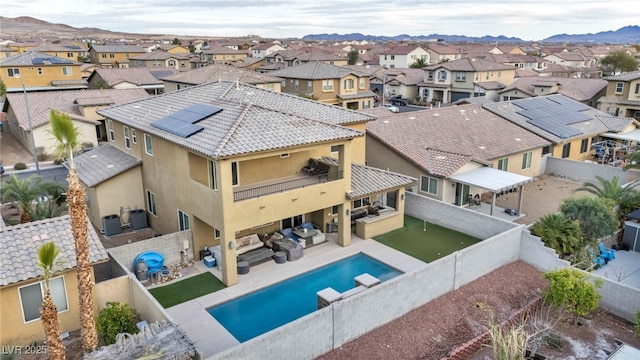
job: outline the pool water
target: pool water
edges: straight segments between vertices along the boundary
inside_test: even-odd
[[[313,312],[317,310],[317,292],[328,287],[332,288],[339,292],[344,292],[354,287],[354,278],[364,273],[368,273],[384,282],[401,274],[401,272],[364,254],[358,254],[333,263],[224,303],[208,309],[209,313],[233,335],[238,341],[243,342],[267,332]]]

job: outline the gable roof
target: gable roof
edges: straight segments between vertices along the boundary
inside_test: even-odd
[[[555,95],[541,96],[504,102],[482,104],[484,108],[554,143],[562,143],[568,140],[601,134],[614,129],[609,128],[612,116],[560,94]],[[621,122],[631,124],[634,120],[630,118],[620,118]],[[621,127],[617,123],[616,128]]]
[[[24,53],[2,58],[0,58],[0,66],[4,67],[11,66],[59,66],[80,65],[79,62],[66,59],[39,52],[29,51]]]
[[[129,58],[129,60],[165,60],[167,59],[186,60],[195,55],[187,53],[169,53],[165,51],[161,50],[155,50],[150,52],[146,52],[142,54],[134,56]]]
[[[405,45],[401,46],[397,46],[390,49],[388,49],[379,53],[381,55],[407,55],[412,52],[418,49],[421,49],[420,46],[414,45]]]
[[[219,81],[167,93],[143,100],[99,110],[99,114],[149,133],[210,157],[219,158],[341,139],[346,139],[363,136],[363,132],[340,126],[344,124],[359,123],[373,120],[373,116],[299,97],[271,91],[246,84],[226,81]],[[151,124],[157,121],[196,104],[201,104],[218,107],[220,111],[197,122],[200,131],[184,137],[165,131]]]
[[[75,249],[75,243],[70,224],[70,217],[68,215],[59,217],[36,221],[0,229],[0,243],[3,249],[0,253],[0,263],[2,267],[0,271],[0,287],[39,277],[43,274],[41,269],[37,265],[37,251],[40,246],[49,241],[54,241],[60,249],[59,259],[62,263],[62,267],[56,270],[61,271],[70,270],[76,266]],[[89,246],[89,259],[92,264],[108,260],[108,255],[93,227],[87,219],[87,234]]]
[[[632,72],[628,72],[617,75],[606,77],[605,80],[618,81],[632,81],[640,78],[640,71],[634,71]]]
[[[100,90],[73,90],[38,92],[28,92],[26,96],[29,106],[32,125],[35,128],[49,123],[51,109],[61,112],[68,113],[74,119],[82,121],[94,123],[96,121],[85,117],[80,106],[95,106],[121,104],[127,102],[143,98],[148,98],[149,94],[143,89],[102,89]],[[24,131],[29,131],[29,127],[24,94],[18,93],[7,93],[3,110],[5,113],[10,105],[20,126]]]
[[[94,45],[90,47],[90,51],[92,48],[95,52],[102,53],[142,53],[147,52],[143,48],[136,45]]]
[[[109,144],[105,144],[97,147],[92,150],[79,155],[74,158],[76,167],[80,179],[87,187],[92,187],[101,183],[142,163],[140,160],[114,147]]]
[[[270,72],[271,75],[286,78],[309,79],[317,80],[322,79],[339,79],[348,75],[354,75],[358,77],[364,77],[368,76],[367,74],[350,68],[344,68],[344,67],[327,64],[323,62],[309,62],[300,65],[288,67],[283,69]]]
[[[208,66],[198,69],[166,76],[161,78],[164,81],[174,82],[195,85],[208,83],[218,81],[238,81],[249,84],[279,83],[282,79],[268,74],[264,74],[249,70],[241,69],[236,67],[223,64],[213,64]]]
[[[500,91],[500,93],[515,90],[521,91],[531,96],[534,96],[535,87],[540,86],[558,86],[557,93],[564,95],[578,101],[585,101],[591,99],[606,88],[608,81],[598,78],[572,78],[532,77],[527,77],[518,79]]]
[[[349,199],[355,199],[383,191],[387,191],[398,188],[408,186],[416,182],[416,178],[411,177],[406,175],[392,172],[373,167],[352,163],[351,168],[351,192],[346,194]],[[322,157],[321,161],[328,164],[338,166],[338,159],[327,157]]]
[[[469,72],[486,71],[515,70],[514,66],[507,65],[477,58],[464,58],[455,60],[425,67],[424,70],[436,70],[442,68],[451,71],[465,71]]]
[[[155,76],[152,71],[145,68],[96,68],[89,78],[89,82],[94,77],[98,75],[111,87],[121,83],[130,83],[138,86],[163,85],[164,83]],[[162,71],[172,71],[173,73],[178,72],[174,69],[167,68]]]
[[[518,153],[549,145],[548,141],[474,104],[469,104],[444,108],[387,115],[367,124],[367,135],[376,139],[395,152],[426,172],[445,177],[449,176],[470,160],[484,163]]]

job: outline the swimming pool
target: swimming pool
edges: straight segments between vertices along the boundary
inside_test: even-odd
[[[317,292],[330,286],[338,292],[344,292],[354,287],[354,278],[366,272],[384,282],[401,274],[401,272],[362,253],[330,264],[219,305],[209,308],[208,312],[234,336],[238,341],[243,342],[267,332],[313,312],[317,309]]]

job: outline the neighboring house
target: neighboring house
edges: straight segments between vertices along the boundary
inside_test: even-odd
[[[18,51],[15,49],[8,47],[9,46],[0,45],[0,59],[16,55],[18,54]]]
[[[53,300],[57,307],[61,333],[76,331],[81,327],[79,313],[79,297],[77,281],[74,235],[71,230],[70,219],[67,215],[13,226],[0,228],[0,263],[2,267],[0,274],[0,328],[3,344],[22,345],[39,342],[45,338],[39,311],[43,300],[44,287],[42,270],[37,266],[37,251],[40,246],[53,240],[60,250],[58,258],[60,265],[50,280],[49,284]],[[87,226],[87,237],[89,244],[89,260],[92,266],[108,261],[109,257],[93,227]]]
[[[6,46],[12,49],[18,53],[19,54],[21,54],[27,52],[40,45],[41,44],[39,44],[35,42],[11,42],[6,45]]]
[[[396,96],[399,96],[403,98],[413,100],[418,98],[420,94],[419,88],[424,79],[424,70],[420,69],[406,68],[391,68],[393,69],[388,69],[383,73],[382,77],[385,82],[385,98]]]
[[[519,69],[542,71],[546,69],[549,62],[542,58],[535,56],[524,54],[494,54],[491,53],[487,54],[479,54],[470,57],[478,58],[503,64],[513,66]]]
[[[87,82],[82,78],[81,63],[72,60],[64,59],[38,52],[27,52],[9,57],[0,59],[0,79],[4,82],[7,92],[23,92],[23,87],[28,91],[34,91],[68,89],[87,89]]]
[[[189,55],[190,53],[189,49],[179,45],[169,44],[160,44],[157,49],[166,52],[170,54],[176,54]]]
[[[635,71],[605,78],[607,82],[606,93],[604,97],[598,100],[598,109],[615,116],[631,117],[640,120],[640,71]]]
[[[402,46],[398,46],[388,50],[379,53],[379,64],[388,68],[408,68],[418,60],[423,60],[425,64],[430,64],[430,53],[421,47],[416,45],[404,45]]]
[[[97,64],[106,68],[128,68],[130,62],[129,58],[144,54],[146,51],[141,47],[133,45],[94,45],[90,47],[89,51],[91,63]]]
[[[178,73],[177,70],[170,68],[163,68],[152,70],[144,68],[97,68],[89,77],[87,80],[91,89],[123,89],[140,88],[144,89],[151,95],[156,95],[164,92],[164,82],[159,78]]]
[[[596,68],[599,62],[594,56],[588,55],[578,51],[573,52],[563,52],[545,56],[544,59],[554,64],[566,66],[576,69],[576,76],[581,77],[601,77],[601,70]]]
[[[110,145],[142,162],[140,178],[127,184],[132,190],[123,193],[105,192],[112,202],[128,205],[131,191],[138,191],[144,198],[150,226],[162,233],[191,229],[194,244],[190,258],[206,247],[220,246],[222,281],[229,286],[238,282],[235,239],[250,234],[265,235],[310,221],[326,231],[336,221],[338,244],[349,247],[351,237],[350,212],[378,201],[392,208],[392,212],[363,226],[373,234],[383,233],[403,226],[404,210],[404,188],[414,182],[414,178],[361,165],[364,161],[366,123],[375,120],[372,116],[298,97],[271,91],[240,83],[223,81],[196,86],[101,110],[114,132]],[[303,170],[311,158],[324,164],[326,173],[319,175],[308,174]],[[130,136],[133,130],[137,131],[138,142],[134,144]]]
[[[215,46],[205,50],[203,49],[200,53],[200,60],[207,64],[216,64],[220,63],[225,64],[231,64],[235,62],[248,56],[246,51],[235,50],[225,46]]]
[[[455,45],[429,44],[427,50],[430,55],[430,60],[429,64],[436,64],[449,61],[458,60],[466,56],[465,50]]]
[[[268,73],[283,79],[281,87],[282,91],[294,95],[301,94],[312,96],[320,102],[333,105],[337,105],[355,110],[373,107],[375,94],[370,90],[369,75],[364,73],[340,66],[331,65],[321,62],[311,62]]]
[[[570,66],[562,65],[558,64],[548,63],[545,69],[538,70],[534,70],[539,76],[544,77],[567,78],[573,78],[578,77],[582,72],[575,68]]]
[[[263,58],[246,57],[237,61],[237,62],[233,64],[235,67],[248,70],[255,72],[261,72],[257,70],[262,67],[265,63],[265,59]]]
[[[420,179],[416,191],[420,194],[449,203],[464,205],[469,204],[469,195],[481,194],[497,187],[501,191],[516,188],[542,173],[542,149],[550,142],[484,109],[478,105],[469,104],[436,109],[410,112],[411,116],[391,113],[367,124],[367,161],[369,165],[400,173]],[[466,177],[477,178],[472,181],[457,179],[462,173]],[[483,184],[482,176],[487,176],[488,184]]]
[[[285,50],[285,48],[280,45],[271,43],[262,43],[251,47],[251,51],[252,57],[257,58],[265,58],[266,56],[278,51]]]
[[[556,157],[580,161],[589,160],[593,153],[591,147],[597,141],[599,136],[608,133],[624,133],[635,130],[638,123],[631,118],[617,117],[607,114],[561,94],[557,94],[495,103],[484,103],[482,107],[530,131],[551,142],[550,146],[544,149],[543,153]]]
[[[257,70],[265,72],[275,69],[280,69],[288,67],[295,66],[310,62],[323,62],[327,64],[340,66],[347,65],[348,61],[346,58],[341,58],[337,57],[332,54],[324,52],[318,48],[312,51],[302,50],[281,50],[265,56],[265,64]]]
[[[79,131],[81,142],[89,142],[96,146],[99,140],[107,140],[107,134],[103,118],[97,114],[96,110],[110,106],[148,97],[149,96],[143,89],[117,90],[75,90],[51,92],[37,92],[27,93],[27,101],[29,105],[29,114],[26,107],[24,94],[18,93],[8,93],[2,111],[8,115],[3,130],[11,132],[20,143],[27,149],[32,150],[30,127],[33,128],[35,146],[39,153],[52,154],[56,142],[51,135],[49,123],[51,110],[68,113],[72,121]],[[29,123],[29,115],[31,119],[31,127]]]
[[[496,82],[503,86],[507,86],[514,81],[516,68],[515,67],[477,58],[463,58],[459,60],[445,62],[425,67],[424,81],[420,88],[421,97],[432,103],[450,103],[466,98],[486,95],[482,83],[489,82]],[[486,87],[495,88],[500,88],[492,83]]]
[[[166,92],[182,89],[192,86],[218,81],[237,81],[274,91],[281,92],[281,78],[248,70],[237,68],[233,66],[221,64],[214,64],[203,68],[187,72],[170,75],[160,79],[165,83],[164,87]]]
[[[530,77],[527,77],[517,79],[510,85],[500,91],[500,101],[505,101],[538,96],[544,96],[554,94],[561,94],[592,107],[596,107],[598,99],[605,95],[607,83],[604,79],[571,78]]]
[[[96,65],[91,63],[84,63],[81,66],[82,79],[87,79],[95,70],[95,69],[99,67],[99,66]]]
[[[171,68],[180,71],[188,71],[192,69],[190,61],[189,61],[192,56],[188,53],[171,53],[160,50],[154,50],[154,51],[135,56],[130,58],[130,68],[146,68],[150,69],[167,68]]]
[[[33,48],[32,51],[43,53],[53,56],[73,61],[78,61],[82,62],[81,58],[85,56],[87,51],[84,47],[76,45],[49,44],[48,44]]]

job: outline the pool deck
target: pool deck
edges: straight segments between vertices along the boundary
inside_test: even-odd
[[[593,271],[592,273],[611,280],[616,281],[634,288],[640,288],[640,252],[632,251],[615,251],[615,259],[608,262],[608,264],[601,268]]]
[[[207,308],[254,291],[336,261],[361,252],[372,257],[405,273],[424,267],[426,263],[393,249],[373,240],[363,240],[352,234],[352,245],[347,247],[341,247],[336,242],[336,234],[326,234],[327,242],[304,249],[304,256],[297,261],[280,264],[271,261],[252,267],[249,273],[244,275],[238,275],[238,284],[166,309],[172,321],[180,325],[186,332],[191,340],[195,341],[202,358],[208,358],[240,343],[206,311]],[[194,275],[208,271],[221,280],[221,272],[216,268],[207,268],[201,261],[195,265],[198,270]]]

